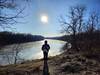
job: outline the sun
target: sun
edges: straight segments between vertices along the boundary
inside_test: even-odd
[[[48,23],[48,16],[46,15],[42,15],[41,18],[41,22],[46,23]]]

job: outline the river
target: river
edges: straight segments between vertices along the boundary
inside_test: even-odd
[[[25,60],[23,61],[28,60],[30,60],[43,58],[43,54],[41,48],[44,43],[44,39],[43,41],[31,42],[18,45],[17,44],[13,45],[6,46],[0,50],[0,64],[3,65],[11,63],[13,63],[13,61],[15,54],[11,52],[13,51],[16,50],[18,51],[18,56],[17,54],[18,58]],[[57,55],[61,53],[61,50],[62,46],[67,42],[56,40],[48,40],[50,39],[47,40],[49,45],[50,45],[49,56],[53,56]],[[10,61],[9,63],[7,62]]]

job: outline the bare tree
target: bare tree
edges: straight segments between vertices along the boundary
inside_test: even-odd
[[[91,32],[91,33],[95,31],[100,24],[100,18],[99,14],[95,13],[97,12],[93,12],[91,13],[86,26],[87,26],[87,30],[85,31],[90,32]]]
[[[98,30],[98,26],[100,26],[100,15],[95,12],[92,12],[89,17],[86,25],[86,33],[88,34],[87,37],[88,40],[87,43],[88,44],[87,47],[88,45],[87,50],[90,50],[92,53],[92,49],[93,51],[95,47],[98,48],[98,46],[99,40],[98,42],[99,38],[98,40],[99,36],[98,33],[99,35],[99,31],[96,30]]]
[[[7,52],[2,53],[1,51],[2,55],[1,53],[2,59],[6,59],[6,62],[9,64],[11,64],[11,60],[10,56],[12,53],[7,51]]]
[[[20,44],[13,44],[15,45],[8,46],[3,49],[0,53],[0,55],[1,55],[4,60],[5,58],[5,61],[9,64],[16,64],[20,61],[24,61],[24,59],[20,57],[19,58],[19,54],[23,49],[24,47]]]
[[[15,24],[15,23],[17,23],[17,18],[20,18],[21,16],[20,14],[22,14],[23,11],[24,10],[24,7],[23,8],[17,8],[19,6],[18,3],[17,3],[19,0],[0,0],[0,26],[2,29],[5,29],[5,28],[11,28],[11,25]],[[23,4],[23,1],[25,1],[25,0],[21,0]],[[16,12],[14,12],[16,10]],[[10,11],[11,13],[9,13]],[[26,0],[27,1],[27,0]]]
[[[78,50],[76,42],[76,34],[80,32],[81,32],[83,23],[83,19],[85,8],[84,6],[74,6],[76,7],[72,7],[71,6],[70,11],[69,15],[71,16],[68,16],[70,20],[68,23],[65,19],[61,18],[63,19],[59,22],[63,25],[63,31],[67,33],[70,32],[68,33],[72,34],[72,40],[69,42],[71,43],[73,48],[77,50]]]
[[[23,50],[23,46],[20,44],[15,44],[12,48],[13,55],[12,53],[12,55],[14,59],[14,64],[15,64],[19,61],[17,60],[22,60],[19,56],[19,52],[20,54],[21,50]]]

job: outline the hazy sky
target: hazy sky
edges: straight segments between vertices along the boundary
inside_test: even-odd
[[[35,35],[36,34],[47,36],[53,36],[60,35],[61,26],[58,20],[60,15],[64,15],[63,16],[69,13],[68,12],[70,6],[81,5],[81,4],[86,6],[88,11],[89,12],[94,10],[99,11],[100,11],[100,0],[31,0],[30,4],[29,2],[25,10],[24,11],[24,12],[26,16],[25,18],[20,20],[21,21],[26,22],[22,24],[16,24],[15,27],[17,30],[17,32],[27,33],[31,33]],[[46,24],[42,23],[41,20],[41,15],[45,15],[44,14],[48,16],[48,23]],[[24,3],[23,4],[24,6]]]

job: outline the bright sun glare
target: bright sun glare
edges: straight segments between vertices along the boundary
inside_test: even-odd
[[[41,22],[46,23],[48,23],[48,16],[44,15],[42,15],[41,18]]]

